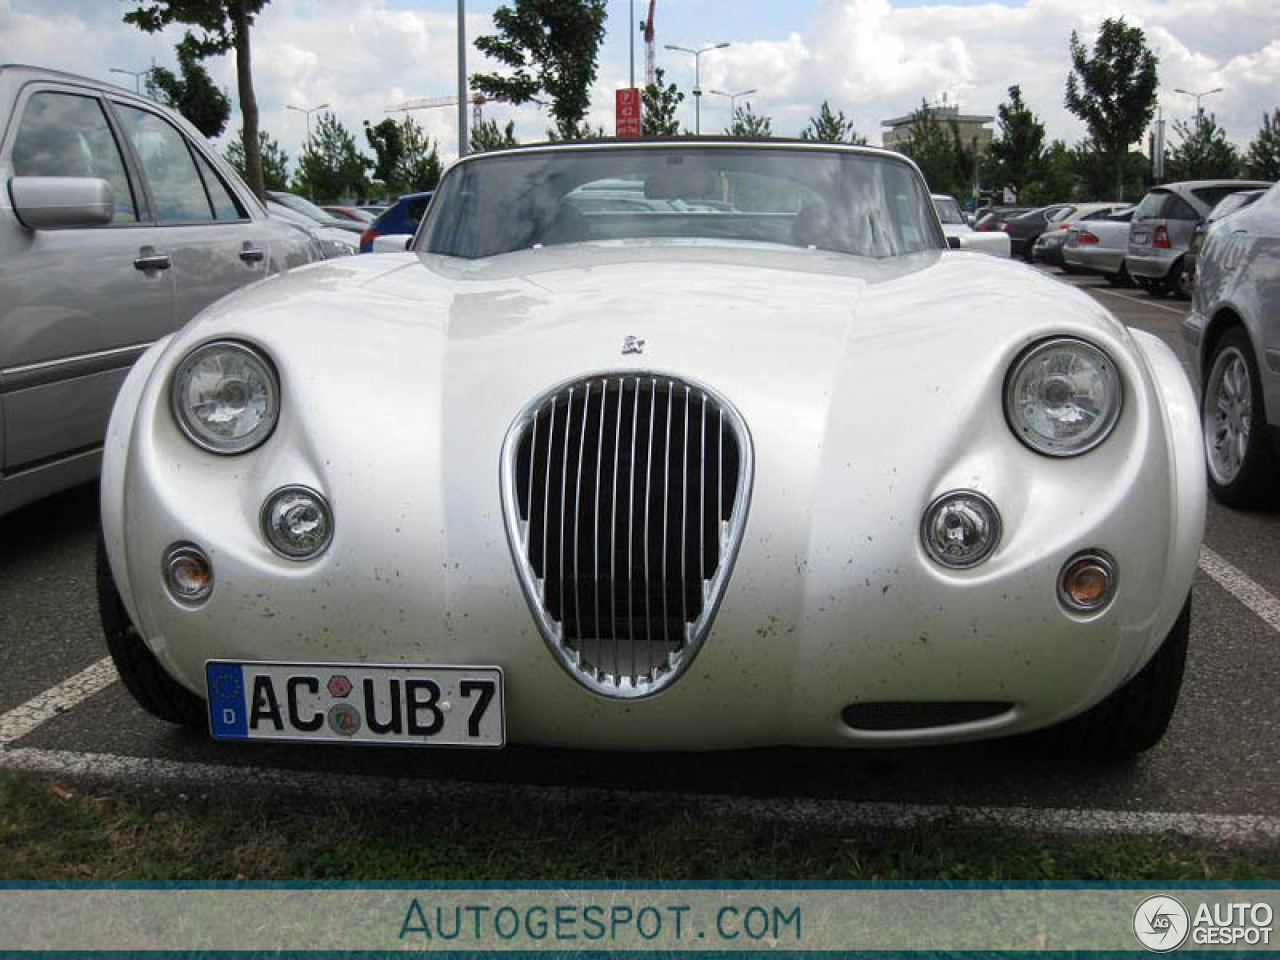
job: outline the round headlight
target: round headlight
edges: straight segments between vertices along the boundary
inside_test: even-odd
[[[176,420],[187,437],[198,446],[218,454],[240,454],[256,448],[268,438],[275,426],[279,410],[279,386],[274,370],[265,356],[243,344],[227,341],[207,343],[192,351],[177,368],[172,383],[172,406]]]
[[[982,494],[969,490],[958,490],[940,496],[926,509],[922,523],[922,539],[927,552],[934,561],[944,566],[956,569],[973,567],[985,560],[997,546],[1001,533],[1000,515],[992,502]]]
[[[304,486],[288,486],[275,491],[265,502],[262,513],[262,523],[265,535],[272,548],[287,559],[300,560],[311,559],[324,551],[332,540],[333,524],[331,511],[327,502],[319,493]]]
[[[1042,454],[1058,457],[1074,456],[1092,449],[1104,441],[1118,421],[1122,404],[1121,384],[1115,365],[1103,351],[1087,342],[1071,338],[1057,338],[1037,344],[1022,354],[1013,365],[1006,381],[1004,402],[1006,416],[1015,435],[1030,448]]]

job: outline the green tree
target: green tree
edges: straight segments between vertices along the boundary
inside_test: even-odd
[[[287,190],[289,185],[288,170],[288,155],[266,131],[259,130],[259,151],[265,190]],[[246,178],[246,156],[242,139],[243,130],[228,145],[224,157],[242,177]]]
[[[670,136],[679,134],[679,122],[676,115],[678,106],[686,99],[684,93],[680,91],[675,83],[667,85],[665,81],[665,71],[661,68],[655,68],[655,83],[647,85],[642,89],[642,134],[646,136]]]
[[[404,156],[404,143],[401,128],[394,119],[387,117],[374,126],[368,120],[364,121],[365,136],[374,153],[373,178],[383,183],[387,196],[395,196],[408,191],[402,190],[398,175]]]
[[[1014,85],[1008,88],[1008,100],[998,105],[998,132],[988,148],[992,163],[986,167],[984,179],[990,186],[1012,187],[1020,197],[1027,184],[1037,179],[1045,153],[1044,142],[1045,130],[1043,122],[1023,102],[1020,86]]]
[[[293,190],[306,195],[318,204],[335,203],[347,196],[357,196],[363,194],[366,188],[365,171],[371,164],[358,150],[353,136],[332,112],[321,113],[313,131],[303,148],[293,183]]]
[[[965,143],[959,131],[958,122],[953,119],[944,120],[940,112],[922,100],[920,107],[911,114],[908,135],[896,148],[917,162],[931,191],[965,197],[971,193],[975,181],[978,150],[975,138]]]
[[[1038,206],[1075,199],[1081,189],[1081,147],[1071,148],[1062,140],[1054,140],[1042,154],[1033,179],[1027,182],[1019,194],[1018,202],[1033,206]],[[1109,168],[1105,167],[1109,180]]]
[[[434,190],[440,179],[443,167],[439,154],[438,145],[412,117],[406,115],[399,125],[402,154],[400,162],[394,171],[395,181],[401,185],[404,192],[416,192]]]
[[[861,136],[856,132],[853,120],[846,118],[843,112],[833,113],[828,102],[823,100],[818,115],[810,118],[808,125],[800,134],[800,139],[831,142],[847,142],[857,144],[866,144],[866,138]]]
[[[1233,178],[1240,175],[1241,159],[1237,148],[1227,139],[1225,131],[1217,123],[1215,115],[1201,111],[1190,122],[1174,121],[1174,131],[1181,141],[1169,154],[1166,166],[1168,177],[1173,180]]]
[[[246,150],[246,181],[260,197],[264,196],[262,162],[259,150],[259,117],[252,77],[250,34],[251,24],[269,0],[129,0],[139,5],[124,15],[124,20],[149,33],[157,33],[176,21],[200,30],[199,36],[193,37],[193,49],[202,57],[225,54],[233,49],[236,54],[237,90],[242,120],[242,142]]]
[[[505,127],[500,127],[497,121],[493,119],[488,119],[471,128],[470,139],[470,148],[472,152],[484,152],[490,150],[518,146],[514,131],[514,121],[508,121]]]
[[[1144,33],[1140,28],[1127,26],[1123,18],[1108,18],[1103,21],[1091,55],[1073,30],[1069,44],[1073,68],[1067,77],[1065,107],[1087,124],[1090,137],[1111,166],[1116,201],[1124,197],[1124,174],[1130,146],[1141,138],[1155,112],[1157,83],[1157,58],[1147,46]]]
[[[590,105],[590,92],[596,78],[598,51],[604,36],[606,0],[513,0],[512,6],[501,6],[492,14],[497,34],[476,38],[475,47],[511,72],[504,74],[475,74],[470,83],[483,94],[517,104],[531,101],[549,107],[559,138],[580,139],[580,127]]]
[[[1249,145],[1245,159],[1249,176],[1256,179],[1272,181],[1280,180],[1280,108],[1276,108],[1271,115],[1264,114],[1261,127],[1257,135]]]
[[[757,139],[766,139],[772,137],[771,118],[753,112],[751,105],[748,101],[745,106],[737,107],[734,112],[732,124],[724,131],[728,135],[734,137]]]
[[[176,47],[180,76],[163,67],[154,67],[147,74],[146,84],[148,95],[178,111],[206,137],[211,139],[219,136],[225,128],[230,112],[230,104],[227,95],[214,84],[201,62],[194,37],[188,32]]]

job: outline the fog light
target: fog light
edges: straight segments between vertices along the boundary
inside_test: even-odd
[[[287,559],[300,560],[310,559],[325,551],[332,539],[333,525],[331,511],[324,497],[315,491],[303,486],[289,486],[277,490],[267,499],[262,512],[262,524],[265,536],[272,549]]]
[[[959,569],[972,567],[984,561],[997,546],[1001,533],[1000,517],[993,503],[983,495],[971,490],[961,490],[947,493],[934,500],[926,510],[922,524],[922,541],[931,558],[943,566]]]
[[[1063,605],[1073,612],[1086,613],[1096,612],[1108,605],[1114,595],[1117,579],[1115,563],[1110,556],[1100,551],[1089,551],[1075,556],[1068,561],[1061,573],[1058,590],[1059,598]]]
[[[173,546],[165,558],[164,571],[166,584],[172,595],[180,602],[193,605],[202,603],[209,597],[213,589],[214,579],[211,563],[200,549],[188,544]]]

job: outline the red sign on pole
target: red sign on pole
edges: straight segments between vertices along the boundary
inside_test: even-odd
[[[641,91],[637,88],[622,88],[616,90],[616,137],[621,138],[636,138],[641,136]]]

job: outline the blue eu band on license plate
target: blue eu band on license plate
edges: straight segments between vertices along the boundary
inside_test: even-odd
[[[211,735],[218,739],[248,739],[478,747],[502,747],[505,742],[503,675],[498,667],[418,666],[207,661],[206,674]]]

